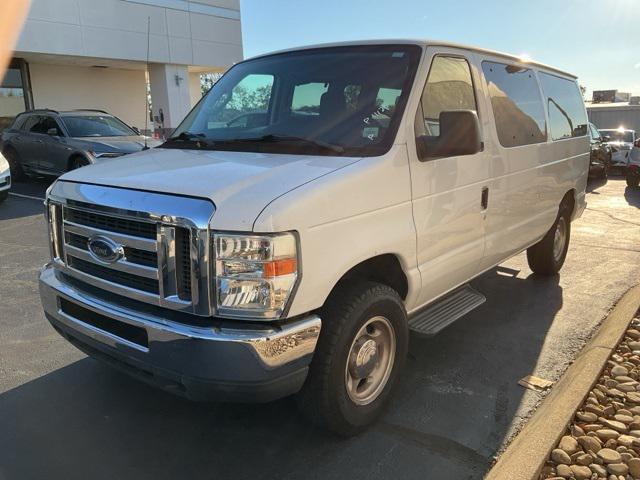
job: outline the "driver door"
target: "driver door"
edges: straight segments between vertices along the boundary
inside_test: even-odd
[[[485,245],[485,214],[490,193],[488,189],[489,171],[489,162],[485,151],[469,155],[424,159],[420,158],[416,146],[409,146],[414,218],[417,234],[417,262],[422,278],[422,289],[417,305],[423,305],[462,284],[479,274]],[[475,87],[481,83],[475,55],[449,48],[427,48],[428,63],[430,68],[416,116],[415,137],[422,135],[439,137],[439,113],[454,110],[475,110],[480,120],[482,136],[485,107]]]

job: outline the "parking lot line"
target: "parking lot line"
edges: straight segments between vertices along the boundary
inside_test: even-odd
[[[23,198],[40,201],[44,201],[45,199],[44,197],[40,197],[22,194],[15,193],[13,192],[9,192],[9,195],[21,198]]]

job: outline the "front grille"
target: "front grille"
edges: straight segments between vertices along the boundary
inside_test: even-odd
[[[176,243],[175,247],[176,255],[176,272],[178,296],[182,300],[190,301],[192,293],[191,290],[191,269],[190,246],[190,234],[188,230],[184,228],[177,228],[175,234],[175,239]]]
[[[157,231],[156,224],[136,220],[132,220],[81,210],[64,208],[64,216],[65,220],[74,223],[113,232],[151,239],[156,239]]]
[[[214,312],[207,278],[200,278],[202,271],[206,277],[210,269],[208,224],[215,210],[213,204],[207,200],[87,184],[82,184],[60,181],[51,190],[48,198],[51,221],[50,235],[60,240],[60,248],[53,248],[56,267],[64,274],[102,292],[117,303],[116,296],[167,310],[209,318]]]
[[[135,326],[100,314],[64,299],[60,297],[60,310],[65,314],[84,323],[131,342],[144,347],[148,347],[148,336],[147,332],[144,328]]]
[[[126,261],[139,265],[157,268],[157,253],[129,247],[124,248]],[[65,232],[65,243],[81,250],[88,251],[88,237],[71,232]]]
[[[67,263],[69,267],[102,280],[126,286],[127,287],[153,294],[159,294],[159,284],[158,280],[150,279],[120,271],[83,260],[73,256],[67,253]]]

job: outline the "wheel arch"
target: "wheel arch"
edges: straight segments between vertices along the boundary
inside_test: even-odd
[[[346,282],[361,280],[364,281],[372,281],[386,285],[396,291],[403,301],[405,301],[409,292],[409,280],[398,256],[391,253],[385,253],[368,258],[353,266],[343,274],[333,287],[327,298],[330,298],[334,291],[342,286]]]
[[[576,202],[576,190],[573,188],[566,192],[562,199],[560,203],[560,210],[567,210],[569,214],[571,219],[573,220],[575,212]]]

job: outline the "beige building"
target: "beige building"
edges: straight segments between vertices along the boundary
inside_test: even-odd
[[[0,86],[0,130],[18,113],[30,108],[48,108],[60,110],[87,108],[103,109],[119,117],[128,124],[144,129],[145,122],[145,94],[149,80],[156,129],[172,130],[200,97],[200,74],[224,71],[243,57],[239,0],[33,0],[30,12],[16,47],[13,61]],[[147,73],[147,47],[149,54],[149,68]]]

